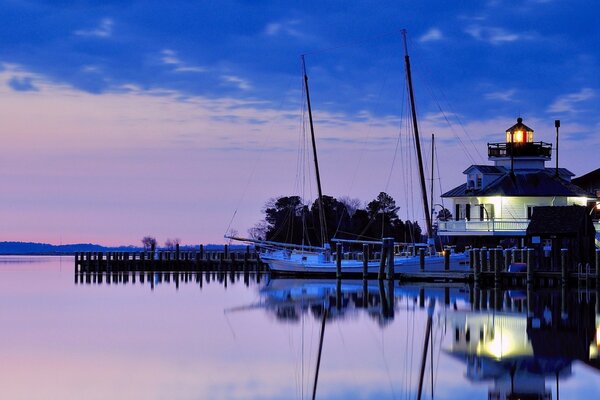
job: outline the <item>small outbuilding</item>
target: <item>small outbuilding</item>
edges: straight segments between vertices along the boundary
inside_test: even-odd
[[[588,263],[593,264],[594,242],[596,232],[589,211],[585,206],[546,206],[534,207],[530,222],[527,228],[527,239],[538,251],[538,259],[542,268],[556,270],[560,269],[560,249],[565,248],[569,250],[569,260],[572,268],[576,268],[577,263]]]

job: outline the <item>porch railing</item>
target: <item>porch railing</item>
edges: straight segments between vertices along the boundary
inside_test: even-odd
[[[530,221],[526,219],[494,219],[490,220],[465,220],[439,221],[438,226],[438,232],[513,232],[526,231],[527,228]]]

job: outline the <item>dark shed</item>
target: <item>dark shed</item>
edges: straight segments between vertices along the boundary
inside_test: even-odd
[[[595,230],[589,211],[585,206],[573,206],[546,206],[534,207],[532,217],[527,229],[527,237],[534,242],[533,238],[538,237],[542,243],[551,244],[551,255],[553,269],[558,269],[558,264],[560,248],[569,248],[570,259],[574,264],[592,262],[594,246]]]

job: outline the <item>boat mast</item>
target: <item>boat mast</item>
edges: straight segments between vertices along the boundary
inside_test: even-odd
[[[434,164],[435,158],[434,159],[435,151],[435,135],[436,134],[432,133],[431,146],[431,173],[430,192],[430,196],[431,214],[430,212],[431,218],[431,223],[433,224],[434,207],[433,203],[434,185],[434,170],[435,162]],[[433,231],[433,227],[432,225],[432,229]]]
[[[324,334],[326,321],[328,313],[328,308],[325,308],[323,313],[321,329],[320,334],[319,348],[318,349],[317,362],[315,372],[315,376],[313,385],[312,400],[315,400],[320,366],[322,350]]]
[[[318,192],[318,198],[319,206],[318,204],[320,226],[321,243],[324,248],[327,240],[326,235],[327,230],[323,207],[323,199],[320,176],[317,153],[316,145],[313,122],[310,98],[309,92],[308,79],[305,63],[305,58],[303,54],[301,57],[303,70],[305,91],[306,91],[306,97],[310,128],[314,162]]]
[[[426,219],[427,233],[428,239],[433,237],[431,225],[431,218],[427,196],[426,186],[424,172],[419,135],[418,130],[417,119],[411,74],[410,63],[407,46],[406,33],[406,29],[403,29],[402,32],[404,45],[405,55],[406,75],[408,84],[411,107],[412,116],[416,149],[419,169],[422,197],[425,217]]]

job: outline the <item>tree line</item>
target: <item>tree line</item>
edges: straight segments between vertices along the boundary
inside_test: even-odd
[[[337,199],[331,196],[323,196],[322,207],[324,212],[326,229],[325,242],[333,238],[360,240],[379,240],[384,237],[392,237],[399,242],[420,242],[422,238],[422,229],[416,221],[402,221],[398,215],[399,208],[393,198],[385,192],[381,192],[377,197],[369,202],[363,208],[361,200],[344,197]],[[305,204],[300,196],[283,196],[268,200],[263,209],[264,218],[248,231],[253,239],[319,246],[322,244],[318,199],[310,204]]]

